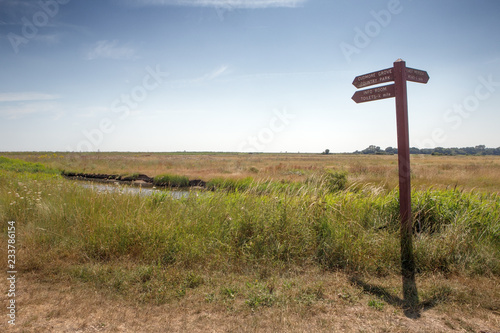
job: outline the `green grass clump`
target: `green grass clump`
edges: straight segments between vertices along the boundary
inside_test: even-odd
[[[275,304],[279,300],[274,292],[273,294],[273,288],[258,282],[253,283],[247,283],[247,287],[249,290],[247,298],[245,302],[249,307],[255,309],[259,307],[269,307]]]
[[[244,191],[250,189],[254,182],[253,178],[249,177],[242,179],[236,179],[214,178],[207,182],[206,187],[210,190],[216,190],[239,191]]]
[[[8,171],[12,171],[20,173],[35,173],[56,174],[61,173],[58,170],[46,167],[46,166],[40,163],[27,162],[22,160],[17,159],[13,159],[0,156],[0,170]]]
[[[164,175],[159,175],[154,177],[153,179],[153,183],[155,186],[176,187],[188,187],[189,185],[189,178],[185,176],[174,175],[166,174],[162,174]]]
[[[383,310],[385,303],[377,299],[373,299],[368,302],[368,306],[376,310],[381,311]]]
[[[327,170],[324,176],[325,184],[329,191],[334,192],[345,190],[347,186],[347,172],[345,171],[341,171]]]
[[[239,179],[214,178],[207,182],[207,188],[210,190],[219,190],[236,191],[240,192],[247,191],[257,194],[264,194],[281,193],[296,194],[302,191],[307,191],[310,193],[320,194],[332,193],[345,190],[347,186],[347,172],[327,170],[323,173],[313,174],[304,181],[285,181],[287,180],[275,181],[271,180],[257,181],[250,177]]]
[[[328,169],[322,172],[310,175],[305,181],[304,183],[307,187],[316,189],[321,191],[325,193],[333,193],[347,189],[348,179],[348,173],[345,171],[337,171]]]

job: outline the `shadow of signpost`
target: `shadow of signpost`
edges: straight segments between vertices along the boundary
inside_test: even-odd
[[[402,309],[406,317],[413,319],[417,319],[421,317],[421,312],[432,308],[444,299],[446,299],[447,294],[435,294],[430,299],[424,300],[415,305],[413,305],[409,302],[389,292],[386,288],[368,283],[356,276],[350,278],[351,283],[362,288],[364,292],[371,294],[378,297],[389,304]]]

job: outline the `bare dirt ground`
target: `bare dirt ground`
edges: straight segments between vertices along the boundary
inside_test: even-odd
[[[327,282],[332,286],[326,288],[323,301],[306,306],[284,305],[250,309],[244,304],[226,304],[205,302],[200,295],[203,290],[190,293],[180,300],[161,305],[135,303],[105,291],[99,290],[80,283],[44,280],[34,274],[26,273],[18,280],[16,299],[17,305],[16,326],[8,325],[5,307],[0,326],[0,332],[266,332],[472,332],[493,333],[500,332],[500,312],[469,305],[462,306],[452,303],[423,310],[418,313],[407,314],[398,306],[387,304],[380,308],[369,306],[369,302],[374,296],[356,289],[343,273],[332,273]],[[351,296],[356,294],[356,301],[347,300],[343,293]],[[7,304],[7,295],[3,294],[3,305]],[[459,283],[458,281],[450,281],[451,285]]]

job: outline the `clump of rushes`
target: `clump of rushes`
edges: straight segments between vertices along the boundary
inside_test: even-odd
[[[253,173],[259,173],[259,169],[257,167],[253,166],[249,168],[249,171]]]
[[[332,192],[341,191],[346,189],[347,181],[347,172],[343,171],[327,170],[325,173],[325,180],[327,188]]]
[[[244,191],[249,189],[254,183],[253,177],[248,177],[243,179],[233,179],[215,178],[207,182],[207,188],[211,190],[219,190],[224,189],[230,191]]]
[[[153,184],[156,186],[177,187],[188,187],[189,185],[189,178],[185,176],[174,175],[168,174],[164,174],[156,176],[155,176],[153,180]]]
[[[340,191],[345,190],[347,185],[347,171],[338,171],[327,169],[323,173],[319,174],[314,174],[306,179],[306,184],[307,184],[313,187],[322,188],[329,192],[333,193]]]

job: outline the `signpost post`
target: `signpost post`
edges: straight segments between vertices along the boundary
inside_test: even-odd
[[[399,192],[400,211],[401,263],[401,267],[404,299],[408,305],[414,306],[418,304],[418,294],[415,279],[415,263],[413,251],[412,232],[411,195],[410,168],[409,137],[408,121],[407,92],[406,82],[411,81],[421,83],[427,83],[429,79],[427,72],[406,67],[405,61],[398,59],[391,68],[359,76],[354,79],[353,85],[359,88],[386,82],[394,81],[394,84],[358,91],[354,94],[352,98],[356,103],[360,103],[393,97],[395,97],[396,103],[396,113],[398,144]]]

